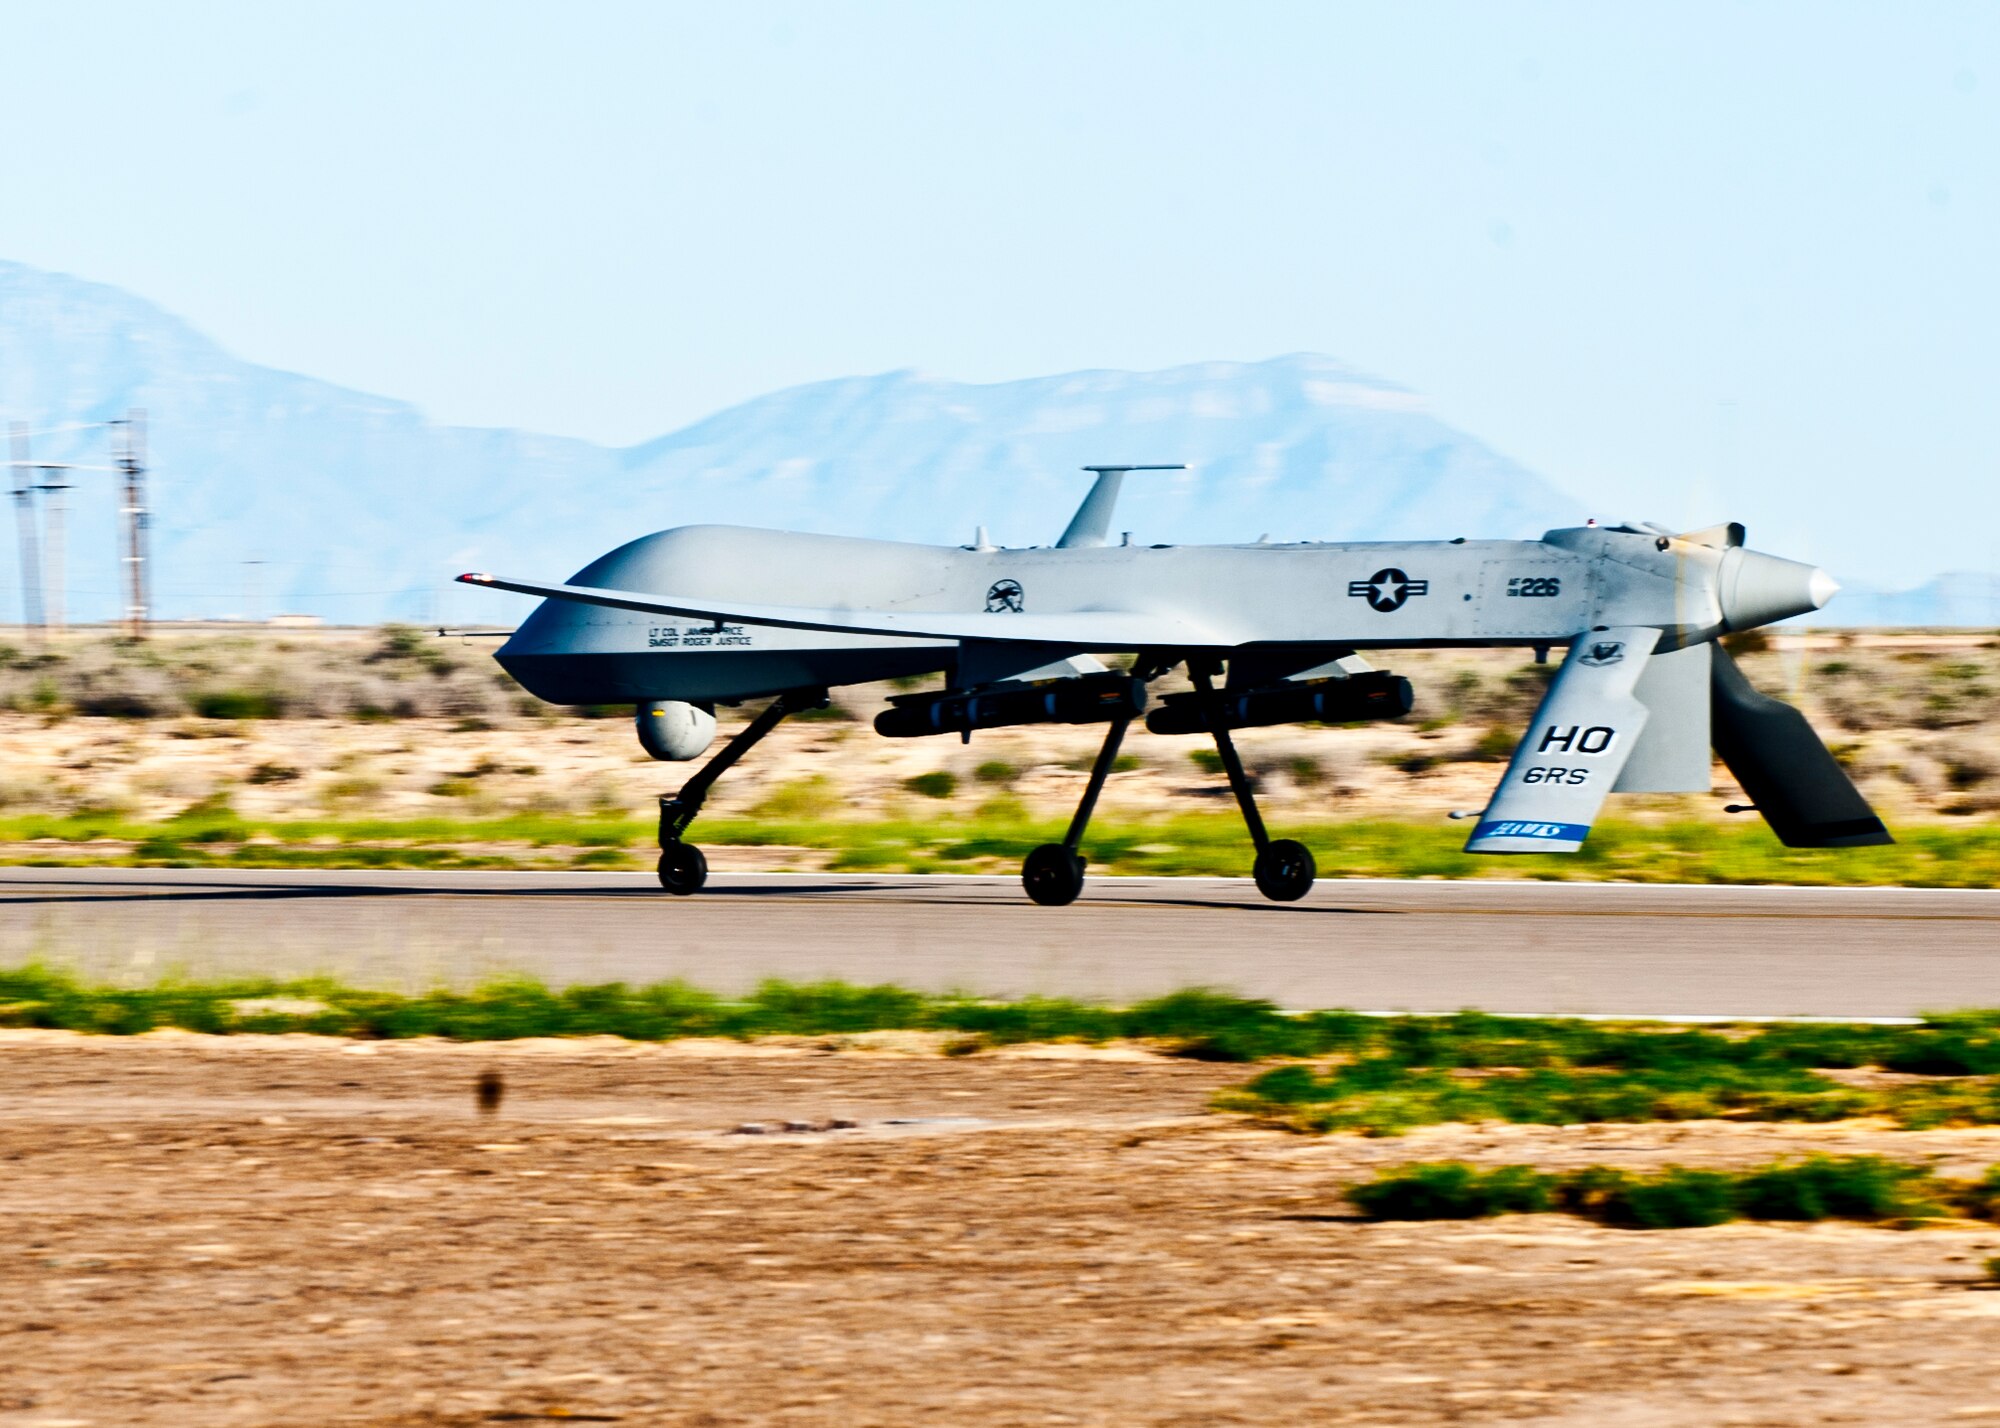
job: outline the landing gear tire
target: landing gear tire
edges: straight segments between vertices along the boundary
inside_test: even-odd
[[[1072,903],[1079,895],[1084,884],[1085,860],[1062,844],[1046,844],[1035,848],[1025,860],[1022,877],[1024,887],[1031,900],[1044,906],[1060,906]]]
[[[1284,902],[1300,900],[1311,888],[1316,878],[1316,863],[1307,847],[1293,840],[1276,840],[1267,844],[1257,855],[1253,870],[1255,883],[1261,893],[1270,900]]]
[[[658,878],[663,888],[670,893],[683,896],[694,894],[704,886],[708,873],[706,857],[700,848],[690,844],[676,843],[662,851],[658,864]]]

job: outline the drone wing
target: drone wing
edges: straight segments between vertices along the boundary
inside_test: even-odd
[[[679,617],[841,633],[879,635],[913,639],[1027,642],[1081,650],[1125,651],[1151,647],[1218,648],[1241,642],[1172,615],[1110,610],[1043,613],[895,612],[771,605],[514,580],[481,573],[459,575],[458,582],[585,604]]]
[[[1573,852],[1580,848],[1606,795],[1612,791],[1645,726],[1649,709],[1633,692],[1659,638],[1657,628],[1635,627],[1595,631],[1577,637],[1465,849],[1474,853]]]

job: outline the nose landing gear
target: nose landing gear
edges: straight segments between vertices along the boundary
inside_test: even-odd
[[[707,861],[701,849],[694,845],[677,842],[663,849],[658,862],[658,879],[664,889],[677,895],[689,895],[701,889],[707,878]]]
[[[660,797],[658,880],[668,893],[684,896],[700,891],[707,878],[707,861],[700,847],[683,842],[681,837],[696,818],[714,782],[789,714],[805,709],[818,707],[827,701],[824,689],[782,694],[764,709],[672,797]]]

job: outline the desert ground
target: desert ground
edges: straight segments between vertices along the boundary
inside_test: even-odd
[[[441,639],[404,627],[375,630],[162,631],[142,647],[79,631],[38,650],[23,641],[0,649],[0,734],[10,753],[0,777],[0,818],[85,814],[154,822],[199,809],[226,809],[252,819],[492,819],[517,814],[649,816],[657,795],[677,789],[693,766],[652,763],[635,744],[627,708],[557,709],[530,698],[489,659],[496,640]],[[2000,641],[1982,632],[1801,632],[1756,639],[1739,657],[1759,686],[1800,702],[1869,797],[1891,820],[1974,824],[2000,818]],[[867,723],[897,688],[869,686],[837,692],[832,708],[788,722],[714,791],[706,816],[802,820],[1066,814],[1081,788],[1101,730],[1047,725],[983,732],[974,739],[879,739]],[[1441,819],[1447,812],[1482,806],[1551,672],[1523,651],[1393,652],[1377,661],[1414,679],[1418,705],[1406,719],[1357,727],[1252,729],[1237,736],[1273,817]],[[1100,807],[1105,820],[1229,809],[1227,788],[1205,741],[1138,732],[1129,739]],[[1620,797],[1614,810],[1627,818],[1718,819],[1738,791],[1721,770],[1713,795]],[[734,849],[729,867],[814,867],[809,850]],[[723,709],[724,734],[750,714]],[[33,854],[17,843],[0,856]],[[126,851],[108,838],[98,852]]]
[[[0,1424],[104,1428],[125,1424],[462,1425],[546,1421],[684,1425],[965,1423],[998,1424],[1908,1424],[2000,1419],[1999,1296],[1982,1270],[2000,1229],[1742,1226],[1649,1234],[1547,1216],[1411,1225],[1360,1221],[1340,1187],[1380,1166],[1454,1155],[1487,1162],[1740,1165],[1810,1148],[1888,1153],[1965,1175],[2000,1157],[2000,1131],[1900,1133],[1863,1126],[1439,1127],[1399,1139],[1289,1137],[1203,1112],[1209,1096],[1245,1069],[1167,1060],[1140,1048],[1051,1048],[946,1060],[908,1036],[718,1045],[352,1043],[332,1038],[160,1035],[129,1039],[0,1032],[0,1210],[11,1229],[0,1269]],[[479,1112],[473,1086],[489,1070],[505,1087],[497,1112]]]

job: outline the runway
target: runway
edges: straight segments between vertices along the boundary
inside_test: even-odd
[[[692,899],[663,895],[649,874],[0,868],[0,961],[12,966],[35,957],[115,981],[187,975],[331,973],[370,984],[410,988],[523,972],[555,983],[676,978],[728,992],[767,977],[832,978],[999,995],[1047,994],[1128,1000],[1202,984],[1300,1008],[1702,1016],[1909,1016],[1932,1010],[2000,1005],[2000,891],[1845,889],[1365,880],[1323,880],[1303,903],[1274,906],[1241,879],[1093,878],[1077,905],[1053,910],[1028,903],[1012,877],[724,874]]]

